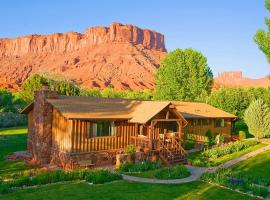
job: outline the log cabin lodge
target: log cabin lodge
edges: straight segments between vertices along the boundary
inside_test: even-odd
[[[122,153],[126,146],[132,144],[136,146],[136,151],[141,152],[140,159],[150,159],[153,154],[166,163],[172,163],[181,161],[187,153],[181,144],[188,134],[199,143],[202,142],[206,132],[209,130],[216,134],[223,134],[226,140],[229,141],[231,137],[233,122],[236,118],[236,116],[204,103],[185,102],[153,101],[144,101],[138,100],[105,98],[74,96],[61,96],[50,90],[44,88],[35,92],[34,101],[21,112],[28,115],[28,150],[32,153],[32,158],[37,164],[44,165],[53,164],[68,169],[72,169],[89,162],[94,166],[113,165],[116,161],[116,155]]]

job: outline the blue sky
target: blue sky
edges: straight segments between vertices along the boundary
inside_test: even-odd
[[[270,15],[264,7],[264,0],[166,0],[135,0],[137,1],[119,0],[110,1],[108,0],[64,0],[51,0],[35,1],[27,0],[21,1],[7,0],[1,2],[0,6],[1,10],[0,15],[0,37],[5,37],[12,38],[17,36],[26,35],[34,33],[43,34],[72,31],[83,32],[86,28],[97,25],[107,26],[112,22],[120,22],[126,24],[134,24],[140,27],[152,29],[164,34],[167,49],[170,51],[176,48],[186,48],[191,47],[200,51],[208,58],[208,63],[215,74],[223,71],[240,70],[244,71],[244,75],[251,77],[259,77],[264,76],[270,73],[270,69],[264,55],[253,41],[253,37],[257,29],[262,28],[266,28],[264,22],[264,18]]]

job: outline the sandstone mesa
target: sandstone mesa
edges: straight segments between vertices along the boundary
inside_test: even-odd
[[[142,29],[132,25],[123,25],[119,23],[113,23],[108,27],[93,27],[86,30],[83,34],[75,32],[62,33],[58,33],[47,35],[32,35],[14,38],[15,39],[0,39],[0,86],[13,90],[18,90],[24,80],[28,78],[31,74],[36,73],[43,69],[56,74],[60,74],[74,81],[81,86],[89,88],[96,87],[103,88],[110,85],[118,89],[142,89],[147,88],[152,89],[154,86],[153,74],[159,66],[160,60],[166,53],[166,50],[163,35],[157,32],[145,29]]]

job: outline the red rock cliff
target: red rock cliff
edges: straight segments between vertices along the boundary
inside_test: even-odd
[[[142,44],[145,48],[152,49],[162,51],[166,51],[164,41],[164,37],[162,34],[149,30],[145,29],[141,29],[136,26],[130,25],[123,25],[118,23],[114,23],[107,27],[95,27],[87,29],[84,34],[73,32],[63,33],[65,34],[58,33],[47,35],[33,35],[15,38],[16,39],[0,39],[0,56],[20,56],[24,55],[28,53],[38,54],[43,53],[58,53],[69,52],[92,46],[97,45],[104,43],[119,42],[128,42],[134,45]]]
[[[85,87],[104,87],[111,85],[119,89],[134,89],[153,88],[154,83],[153,78],[153,74],[159,65],[160,59],[166,52],[163,35],[154,31],[139,28],[132,25],[123,25],[118,23],[114,23],[107,27],[95,27],[87,29],[84,34],[73,32],[63,33],[58,33],[47,35],[33,35],[20,37],[13,39],[0,39],[0,86],[12,89],[17,90],[25,79],[29,77],[32,73],[36,73],[44,69],[47,71],[59,74],[74,80],[79,84]]]
[[[253,78],[243,77],[243,76],[241,71],[234,71],[230,72],[225,72],[219,73],[214,82],[214,89],[218,89],[223,86],[232,87],[270,87],[270,83],[269,78],[265,77],[266,78],[251,79]]]

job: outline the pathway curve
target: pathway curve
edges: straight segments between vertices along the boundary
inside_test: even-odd
[[[122,175],[124,180],[132,181],[135,182],[148,183],[167,184],[177,184],[191,182],[197,180],[199,180],[202,174],[207,171],[212,172],[213,172],[218,168],[228,168],[242,161],[255,156],[268,150],[270,150],[270,144],[268,144],[268,145],[257,150],[253,151],[235,159],[226,162],[222,164],[217,167],[213,167],[209,168],[205,167],[185,166],[190,170],[191,176],[181,179],[164,180],[158,179],[144,178],[131,176],[123,174]]]

